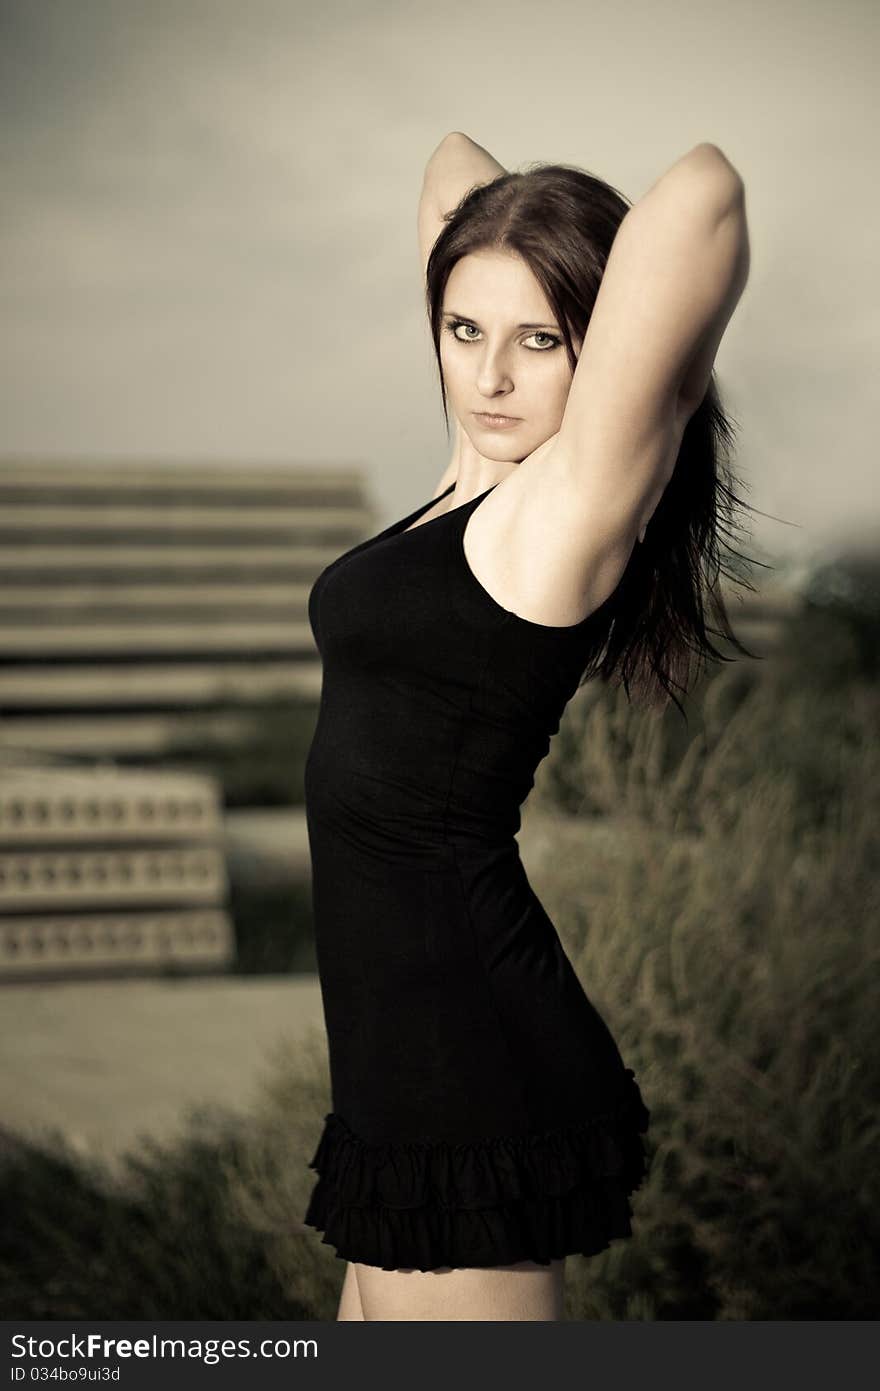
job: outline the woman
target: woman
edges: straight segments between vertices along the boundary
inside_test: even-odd
[[[553,164],[510,175],[466,135],[448,135],[429,160],[418,216],[428,305],[443,394],[457,418],[454,457],[431,502],[331,562],[311,589],[308,612],[324,667],[320,712],[305,771],[318,961],[328,1038],[333,1101],[311,1163],[318,1175],[305,1218],[347,1263],[339,1319],[561,1319],[565,1255],[595,1253],[631,1233],[629,1198],[645,1177],[648,1110],[607,1026],[584,991],[518,858],[520,810],[570,697],[590,673],[633,686],[650,702],[685,684],[694,650],[715,655],[701,617],[708,596],[732,638],[714,583],[720,517],[736,499],[719,476],[717,448],[730,434],[711,379],[715,352],[747,279],[749,255],[742,180],[715,145],[701,144],[684,156],[631,209],[614,189],[580,170]]]

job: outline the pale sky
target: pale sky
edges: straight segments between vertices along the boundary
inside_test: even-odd
[[[327,0],[2,0],[0,286],[5,330],[0,351],[0,454],[229,460],[362,467],[381,526],[429,499],[449,459],[422,293],[415,214],[425,160],[447,130],[464,130],[511,170],[537,159],[573,163],[610,181],[634,201],[684,152],[703,139],[719,145],[745,180],[752,253],[751,278],[715,361],[722,395],[740,430],[737,464],[753,506],[779,520],[752,519],[754,544],[778,559],[815,554],[837,534],[880,533],[875,454],[880,303],[877,291],[878,204],[876,79],[880,9],[869,1],[703,0],[592,5],[576,0],[446,0],[441,4]]]

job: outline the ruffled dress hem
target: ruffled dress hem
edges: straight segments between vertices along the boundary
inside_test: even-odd
[[[650,1118],[631,1069],[626,1069],[620,1099],[613,1109],[566,1128],[514,1137],[486,1137],[472,1142],[414,1141],[374,1144],[362,1140],[338,1113],[329,1112],[309,1167],[319,1173],[303,1221],[324,1234],[321,1241],[334,1247],[339,1258],[387,1269],[428,1270],[506,1265],[521,1261],[545,1264],[570,1254],[593,1255],[609,1246],[613,1239],[632,1236],[630,1195],[642,1185],[649,1168],[644,1140]]]

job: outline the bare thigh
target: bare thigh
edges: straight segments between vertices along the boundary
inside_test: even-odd
[[[351,1262],[347,1261],[337,1314],[337,1321],[363,1321],[364,1317],[355,1270]]]
[[[356,1264],[355,1268],[364,1320],[457,1320],[464,1321],[529,1320],[560,1321],[564,1315],[564,1257],[547,1266],[526,1262],[489,1268],[441,1268],[435,1271],[403,1270],[387,1271],[375,1266]]]

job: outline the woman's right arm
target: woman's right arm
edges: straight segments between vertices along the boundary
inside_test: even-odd
[[[446,135],[431,155],[425,169],[418,211],[418,231],[422,269],[424,278],[430,253],[444,225],[444,215],[456,206],[468,191],[476,185],[486,183],[507,172],[488,152],[461,132],[454,131]]]

